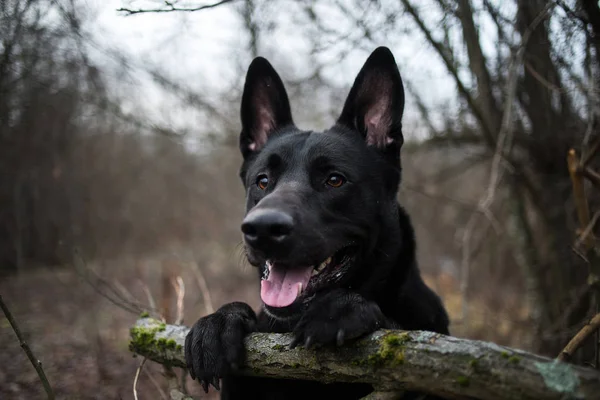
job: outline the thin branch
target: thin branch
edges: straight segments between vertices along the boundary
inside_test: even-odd
[[[593,240],[594,237],[592,233],[600,217],[600,210],[595,212],[588,224],[579,236],[574,245],[574,248],[578,250],[584,243],[588,243],[588,241]]]
[[[571,358],[574,353],[585,341],[590,335],[596,332],[600,329],[600,314],[597,314],[573,337],[567,345],[561,352],[557,358],[562,361],[567,361]]]
[[[580,287],[575,289],[576,293],[572,296],[572,300],[569,301],[569,304],[559,317],[545,330],[548,332],[557,332],[561,330],[561,328],[569,325],[568,321],[572,319],[574,314],[583,306],[583,303],[588,301],[588,297],[592,289],[590,285],[586,283]],[[543,338],[550,338],[554,336],[546,333]],[[573,331],[567,336],[571,337],[577,332]]]
[[[568,93],[572,89],[562,88],[552,83],[545,78],[538,72],[535,69],[529,62],[525,62],[524,65],[527,70],[532,76],[535,79],[543,86],[544,86],[548,89],[558,93]]]
[[[175,322],[176,325],[181,325],[184,320],[184,306],[185,288],[184,283],[181,276],[177,276],[175,282],[172,283],[176,292],[177,301],[176,306],[177,310]]]
[[[137,400],[138,400],[137,385],[137,384],[141,370],[142,370],[147,358],[144,358],[141,362],[136,371],[135,377],[133,383],[133,391],[134,399]]]
[[[560,0],[555,0],[557,5],[563,9],[567,15],[576,20],[581,24],[584,29],[583,30],[585,31],[586,35],[590,35],[587,29],[587,27],[590,22],[585,16],[580,13],[577,12],[567,5],[564,1]]]
[[[148,300],[149,305],[152,310],[157,310],[155,300],[150,290],[146,284],[142,281],[140,279],[140,283],[145,294]]]
[[[594,157],[597,153],[600,148],[600,136],[599,134],[589,150],[587,151],[583,155],[581,159],[580,167],[584,167],[588,166],[589,163]]]
[[[508,39],[508,35],[505,31],[505,26],[512,26],[515,22],[502,14],[495,4],[494,4],[489,0],[484,0],[483,4],[486,10],[496,25],[497,29],[499,42],[506,44],[510,46],[511,44]]]
[[[401,190],[405,190],[413,192],[435,200],[442,200],[451,203],[453,203],[465,209],[475,211],[473,212],[479,211],[476,204],[460,198],[454,197],[444,193],[433,193],[429,191],[425,188],[420,186],[412,185],[404,183]]]
[[[489,126],[494,130],[499,129],[501,114],[496,99],[493,94],[492,81],[483,50],[480,41],[479,32],[474,20],[473,11],[471,4],[471,0],[457,0],[458,16],[463,33],[462,38],[465,43],[467,51],[469,68],[471,72],[475,77],[477,84],[477,100],[482,109]]]
[[[489,156],[485,154],[475,154],[471,156],[466,156],[460,161],[453,165],[448,166],[441,170],[436,172],[436,174],[433,178],[433,184],[440,185],[452,179],[462,179],[462,175],[470,171],[474,168],[479,166],[481,163],[486,162],[489,158]]]
[[[164,368],[164,374],[166,379],[167,379],[169,391],[169,395],[171,400],[194,400],[193,398],[187,395],[180,390],[179,384],[176,373],[174,372],[172,367],[165,365]],[[186,372],[183,373],[186,375]]]
[[[176,7],[172,2],[165,1],[166,8],[144,9],[137,9],[121,8],[117,9],[117,12],[123,12],[127,16],[145,13],[158,13],[181,12],[193,12],[200,11],[217,7],[234,1],[236,0],[221,0],[219,2],[196,7],[188,8],[184,8]]]
[[[415,103],[423,121],[426,125],[429,130],[430,136],[433,137],[439,136],[440,134],[437,129],[434,125],[431,118],[429,111],[418,91],[414,87],[410,80],[405,80],[404,85],[407,91],[409,92]]]
[[[166,394],[156,379],[153,375],[148,369],[144,369],[143,373],[144,372],[160,395],[161,399],[164,400],[168,400],[168,398]]]
[[[149,309],[149,312],[156,313],[155,309],[139,303],[136,301],[131,301],[124,296],[124,295],[105,279],[100,276],[93,268],[88,267],[84,258],[77,249],[73,249],[73,261],[76,271],[93,289],[112,303],[122,309],[133,314],[139,315],[142,312]]]
[[[457,86],[459,93],[464,97],[473,113],[480,123],[482,129],[485,137],[488,143],[494,143],[493,131],[478,104],[473,96],[464,84],[455,65],[445,49],[443,44],[437,41],[433,36],[431,32],[413,5],[407,0],[401,0],[406,11],[410,14],[417,25],[428,41],[437,52],[446,66],[448,71],[453,77]]]
[[[586,167],[581,169],[581,174],[587,178],[596,188],[600,189],[600,174],[597,172],[588,167]]]
[[[44,372],[41,361],[35,357],[30,347],[25,341],[15,320],[10,311],[3,300],[2,295],[0,295],[0,307],[16,335],[21,347],[36,371],[45,390],[49,400],[54,400],[55,396],[52,388]]]
[[[211,314],[214,312],[214,308],[211,296],[210,291],[205,278],[201,270],[199,263],[195,262],[194,265],[195,268],[192,268],[193,272],[195,276],[201,292],[203,299],[204,306],[207,314]]]
[[[594,72],[591,50],[592,45],[590,37],[586,35],[585,56],[583,65],[588,84],[586,89],[584,92],[587,102],[588,108],[588,118],[586,131],[583,138],[582,144],[582,148],[588,147],[588,144],[592,134],[597,124],[598,115],[597,111],[598,103],[598,98],[595,92],[596,90],[596,81],[594,78]],[[593,150],[595,153],[596,149]]]
[[[493,203],[505,169],[502,165],[502,161],[507,159],[507,153],[510,149],[514,133],[513,116],[514,105],[517,94],[518,69],[523,63],[526,46],[533,31],[547,16],[553,5],[549,3],[535,18],[523,36],[519,46],[512,58],[509,69],[507,81],[506,96],[500,130],[497,136],[494,155],[492,161],[490,176],[486,191],[478,203],[478,209],[486,216],[491,215],[490,207]],[[473,212],[465,227],[462,238],[461,279],[460,289],[463,300],[462,319],[467,319],[467,309],[466,294],[469,283],[471,252],[471,241],[478,218],[478,213]]]
[[[585,193],[585,187],[582,176],[579,170],[579,160],[574,149],[570,149],[567,155],[567,165],[572,184],[575,206],[577,213],[581,232],[583,232],[590,223],[590,214],[589,207]],[[587,252],[593,245],[593,238],[589,234],[585,240],[585,246]]]

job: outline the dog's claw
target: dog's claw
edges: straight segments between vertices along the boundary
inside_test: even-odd
[[[339,347],[343,346],[345,337],[345,334],[343,329],[339,329],[341,330],[338,330],[336,338],[336,343],[338,347]]]
[[[289,346],[291,350],[292,349],[295,349],[299,343],[300,342],[300,338],[299,336],[295,336]]]
[[[312,336],[308,336],[305,341],[304,345],[305,349],[310,349],[314,343],[313,338]]]

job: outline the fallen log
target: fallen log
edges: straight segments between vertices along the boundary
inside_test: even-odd
[[[600,399],[600,371],[575,365],[487,342],[463,339],[422,331],[401,331],[381,330],[355,342],[336,349],[319,348],[315,349],[290,348],[291,334],[253,333],[246,338],[247,360],[240,373],[254,376],[311,380],[323,382],[364,382],[372,384],[376,392],[368,398],[393,398],[395,394],[407,390],[421,391],[449,398],[465,398],[486,400],[507,399]],[[141,318],[131,330],[130,351],[164,365],[185,368],[183,347],[188,328],[183,326],[167,325],[151,318]]]

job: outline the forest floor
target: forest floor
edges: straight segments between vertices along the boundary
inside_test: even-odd
[[[161,285],[161,269],[165,264],[146,262],[140,270],[139,264],[113,262],[94,265],[93,269],[103,279],[93,283],[72,268],[56,269],[40,268],[3,279],[0,283],[0,292],[14,316],[34,353],[41,361],[58,399],[133,399],[133,380],[141,360],[133,357],[128,350],[129,329],[138,316],[119,307],[98,292],[112,293],[147,304],[147,291],[156,295],[156,303],[161,302],[160,295],[165,289]],[[456,281],[444,276],[427,276],[426,280],[442,297],[454,322],[451,328],[453,335],[494,341],[500,344],[522,347],[526,340],[527,310],[507,303],[501,310],[491,310],[489,306],[472,300],[469,304],[469,325],[461,324],[462,298]],[[44,399],[44,393],[36,373],[24,354],[7,320],[2,317],[0,323],[0,399]],[[248,268],[239,268],[234,275],[214,268],[204,268],[204,277],[209,288],[213,308],[232,300],[246,301],[255,309],[259,307],[258,292],[252,271]],[[186,284],[184,324],[190,325],[209,310],[204,303],[194,266],[179,265],[178,273]],[[139,399],[165,399],[166,381],[161,375],[161,367],[150,362],[145,364],[137,385]],[[201,394],[198,384],[188,379],[187,386],[191,394]],[[202,398],[219,398],[211,388],[211,396]]]

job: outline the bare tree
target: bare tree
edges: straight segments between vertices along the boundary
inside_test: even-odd
[[[435,140],[436,145],[461,143],[479,147],[490,157],[497,154],[497,162],[491,163],[490,180],[493,194],[484,202],[487,208],[509,208],[508,217],[503,219],[510,237],[507,245],[513,260],[503,268],[512,269],[525,281],[532,323],[535,327],[535,350],[548,354],[556,354],[591,313],[590,296],[580,296],[587,288],[585,263],[572,252],[571,245],[575,228],[569,177],[565,161],[569,148],[584,145],[596,134],[598,73],[600,46],[600,9],[596,1],[513,0],[510,4],[493,0],[449,2],[445,0],[415,1],[337,1],[324,8],[319,0],[285,3],[294,13],[305,16],[304,25],[300,26],[313,47],[312,55],[328,52],[336,55],[333,59],[343,59],[354,50],[387,43],[391,37],[421,37],[428,43],[456,87],[458,103],[458,117],[450,123],[441,123],[452,129],[440,129],[439,113],[434,115],[421,99],[418,88],[410,84],[411,76],[405,76],[411,93]],[[255,0],[245,4],[246,29],[252,34],[249,46],[252,54],[258,53],[256,34],[262,28],[260,19],[250,19],[251,9],[259,9],[264,2]],[[513,64],[519,53],[522,61],[516,65],[515,96],[511,96],[509,65]],[[495,39],[493,48],[484,45],[484,35]],[[469,281],[468,268],[462,268],[466,292]],[[314,65],[316,75],[323,78],[317,56]],[[331,6],[335,9],[338,23],[331,23]],[[276,15],[268,21],[270,28],[278,23]],[[465,253],[466,266],[473,256],[470,250]],[[487,246],[493,247],[493,237],[488,237]],[[508,138],[504,133],[508,127],[511,133]],[[340,16],[348,24],[339,23]]]

